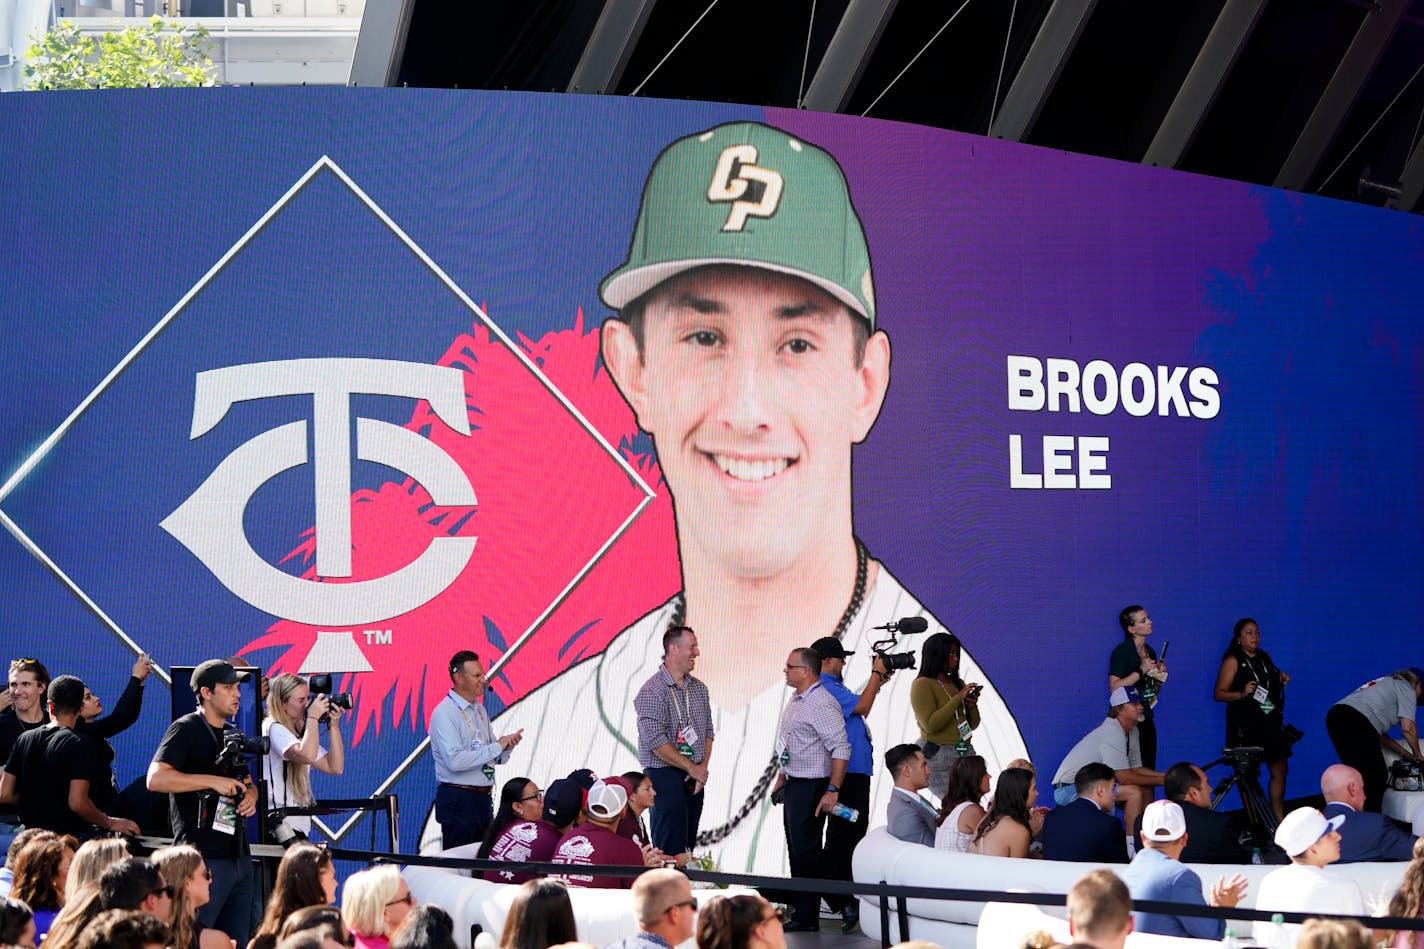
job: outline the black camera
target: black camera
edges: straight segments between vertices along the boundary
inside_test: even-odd
[[[353,698],[351,692],[333,692],[333,678],[331,674],[317,674],[311,676],[308,683],[310,692],[308,700],[308,706],[316,695],[327,695],[331,705],[350,711],[353,707]]]
[[[246,758],[266,755],[270,749],[270,741],[266,736],[249,737],[237,730],[229,728],[224,733],[223,746],[216,759],[216,765],[224,776],[240,779],[247,775]]]
[[[872,644],[871,649],[881,660],[887,670],[892,672],[899,669],[912,669],[916,667],[916,658],[913,652],[892,653],[887,650],[894,647],[897,642],[893,639],[876,642]]]
[[[277,844],[287,849],[295,843],[304,842],[308,839],[307,835],[293,827],[286,820],[282,811],[278,810],[269,811],[266,817],[268,836]]]
[[[890,652],[897,644],[896,633],[911,634],[925,631],[929,625],[925,617],[905,617],[891,623],[874,628],[888,631],[888,637],[871,644],[871,649],[881,660],[887,670],[892,672],[899,669],[913,669],[917,665],[913,652],[897,653]]]
[[[1237,746],[1222,749],[1221,762],[1229,765],[1239,774],[1248,774],[1255,775],[1264,759],[1265,749],[1260,746]]]

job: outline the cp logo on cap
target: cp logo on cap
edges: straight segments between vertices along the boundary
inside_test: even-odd
[[[748,216],[770,217],[777,211],[783,188],[783,177],[775,171],[757,166],[758,152],[750,143],[726,147],[719,156],[708,191],[708,199],[713,202],[732,202],[732,208],[722,231],[742,231]],[[761,192],[757,200],[742,200],[749,190]]]

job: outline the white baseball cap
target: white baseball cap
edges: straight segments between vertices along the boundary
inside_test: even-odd
[[[1345,820],[1345,814],[1327,819],[1319,810],[1309,807],[1301,807],[1289,813],[1279,825],[1274,836],[1275,843],[1279,846],[1291,857],[1296,857],[1303,853],[1329,832],[1337,829]]]
[[[590,814],[601,819],[611,819],[620,815],[627,804],[627,794],[622,786],[611,781],[605,782],[601,780],[596,782],[590,787],[587,797],[587,808]]]
[[[1142,822],[1142,836],[1145,841],[1171,842],[1180,839],[1186,832],[1186,826],[1184,812],[1178,803],[1170,800],[1157,800],[1148,805],[1143,811]]]

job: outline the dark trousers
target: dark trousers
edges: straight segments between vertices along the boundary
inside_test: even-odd
[[[1326,724],[1327,732],[1341,762],[1359,771],[1363,779],[1365,798],[1364,810],[1377,813],[1381,811],[1384,792],[1388,782],[1388,771],[1380,743],[1380,734],[1366,716],[1350,706],[1334,705],[1327,711]]]
[[[653,845],[668,855],[673,856],[692,849],[695,845],[705,795],[705,791],[690,795],[686,783],[687,773],[677,767],[650,767],[645,771],[657,795],[651,813],[650,831]]]
[[[793,878],[825,878],[830,876],[825,865],[824,829],[827,818],[825,814],[817,815],[815,811],[829,781],[828,777],[816,778],[791,778],[786,780],[783,819],[788,848],[790,873]],[[789,892],[787,901],[792,908],[793,922],[819,925],[819,912],[820,894],[812,893]]]
[[[218,928],[240,946],[245,946],[252,936],[252,905],[255,894],[254,870],[251,858],[244,856],[220,858],[207,857],[205,861],[212,875],[209,902],[197,910],[197,920],[203,928]]]
[[[838,797],[840,803],[860,811],[857,820],[853,822],[834,817],[828,818],[826,822],[824,853],[825,868],[820,874],[823,878],[852,881],[852,858],[855,847],[864,837],[868,829],[871,776],[867,774],[846,773]],[[840,911],[855,898],[838,895],[827,895],[825,899],[832,910]]]
[[[1140,723],[1137,728],[1142,763],[1145,768],[1156,770],[1158,738],[1154,719],[1149,719]]]
[[[445,849],[481,841],[493,818],[492,794],[473,791],[446,784],[439,784],[435,799],[435,812],[442,831],[442,848]]]

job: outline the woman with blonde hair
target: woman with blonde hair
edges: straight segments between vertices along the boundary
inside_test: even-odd
[[[75,949],[80,938],[93,921],[104,910],[99,884],[95,882],[86,885],[71,896],[66,896],[65,906],[55,918],[44,939],[45,949]]]
[[[260,925],[250,945],[250,949],[271,949],[278,943],[283,922],[293,913],[308,906],[331,904],[336,898],[337,885],[336,872],[329,853],[323,848],[310,844],[296,844],[285,852],[277,869],[273,889]]]
[[[342,917],[355,939],[355,949],[388,949],[390,935],[400,926],[414,905],[414,899],[409,888],[393,865],[381,865],[354,874],[347,879],[342,896]]]
[[[1424,837],[1420,837],[1414,844],[1411,861],[1406,868],[1398,890],[1391,900],[1388,911],[1389,916],[1419,919],[1424,922]],[[1424,949],[1424,932],[1418,931],[1401,930],[1396,932],[1390,945],[1395,949]]]
[[[1376,944],[1371,931],[1357,920],[1312,918],[1305,921],[1299,934],[1296,944],[1297,949],[1372,949]]]
[[[130,856],[126,841],[121,838],[105,837],[85,841],[76,852],[69,869],[65,887],[65,902],[67,907],[75,899],[82,889],[90,885],[97,886],[100,878],[107,867]]]
[[[308,683],[299,676],[285,673],[270,679],[267,697],[267,719],[262,727],[270,742],[270,751],[264,759],[264,775],[268,784],[268,799],[270,807],[309,806],[316,803],[309,784],[312,766],[326,775],[341,775],[344,769],[344,744],[338,723],[342,712],[341,706],[333,705],[327,695],[311,695]],[[307,816],[288,816],[283,820],[286,825],[306,837],[310,835],[311,819]],[[328,724],[329,750],[320,744],[319,728],[322,721]]]
[[[696,937],[697,949],[785,949],[786,943],[783,914],[760,895],[745,894],[728,897],[722,896],[714,897],[703,905],[698,915]]]
[[[177,845],[159,849],[151,858],[166,882],[173,890],[169,922],[172,932],[172,949],[229,949],[232,943],[228,936],[219,929],[201,927],[196,918],[198,911],[210,901],[210,888],[212,876],[200,852],[190,845]]]

